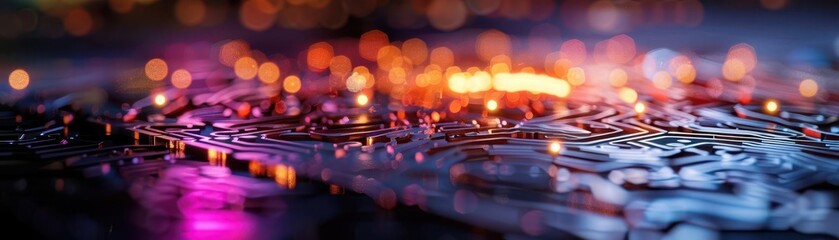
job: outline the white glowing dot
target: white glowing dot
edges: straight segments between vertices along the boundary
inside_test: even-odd
[[[494,100],[488,100],[486,104],[486,108],[491,111],[493,111],[497,109],[498,105],[498,103]]]
[[[561,145],[560,143],[555,141],[556,142],[552,142],[549,146],[549,151],[552,153],[559,153],[559,152],[561,149]]]
[[[165,105],[167,100],[165,96],[162,94],[157,94],[154,98],[154,104],[160,106],[161,106]]]
[[[779,104],[775,101],[773,100],[769,100],[765,105],[765,107],[766,111],[771,112],[776,112],[779,108]]]
[[[643,103],[639,102],[635,104],[634,108],[635,112],[641,114],[639,113],[644,113],[646,109],[646,107]]]
[[[357,103],[362,106],[367,105],[368,101],[369,103],[369,98],[364,94],[360,94],[357,98]]]

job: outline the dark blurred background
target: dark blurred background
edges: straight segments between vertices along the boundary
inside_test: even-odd
[[[739,42],[747,42],[755,47],[761,59],[808,59],[814,64],[827,64],[837,57],[839,49],[838,1],[796,1],[774,0],[712,1],[680,0],[656,1],[628,1],[466,0],[253,0],[249,1],[203,0],[9,0],[0,4],[0,52],[0,62],[5,70],[10,65],[56,58],[148,56],[160,53],[163,46],[174,42],[217,41],[242,38],[264,52],[296,52],[315,41],[345,37],[357,37],[370,29],[382,29],[394,40],[431,36],[475,29],[495,28],[514,36],[524,36],[550,28],[557,45],[565,38],[602,39],[621,33],[634,37],[639,46],[679,48],[690,48],[697,51],[723,49]]]

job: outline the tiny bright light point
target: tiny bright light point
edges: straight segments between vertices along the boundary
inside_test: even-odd
[[[26,88],[29,84],[30,78],[29,74],[24,70],[22,69],[17,69],[13,71],[12,71],[9,76],[8,81],[11,87],[16,90],[22,90]]]
[[[635,112],[641,114],[639,113],[644,113],[646,109],[646,107],[643,103],[639,102],[635,104],[634,108]]]
[[[561,148],[561,144],[557,141],[555,141],[551,143],[550,142],[549,149],[550,152],[555,154],[560,152]]]
[[[769,112],[774,112],[778,111],[779,107],[779,104],[774,100],[770,100],[766,102],[765,106],[765,110]]]
[[[486,104],[486,108],[491,111],[493,111],[497,109],[498,108],[498,104],[497,101],[493,100],[488,100]]]
[[[368,104],[369,100],[368,96],[367,96],[364,94],[359,94],[359,96],[357,98],[357,102],[360,106],[364,106]]]
[[[818,83],[812,79],[805,79],[799,83],[799,91],[802,96],[807,97],[811,97],[815,96],[818,92],[819,88]]]
[[[157,94],[154,98],[154,104],[158,106],[162,106],[166,104],[167,99],[166,98],[163,94]]]

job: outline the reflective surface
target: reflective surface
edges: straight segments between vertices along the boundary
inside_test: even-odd
[[[558,238],[609,239],[836,238],[839,154],[839,106],[835,18],[829,3],[776,1],[705,3],[697,1],[479,1],[457,0],[407,1],[307,1],[114,0],[108,1],[43,1],[15,3],[1,9],[0,18],[15,22],[2,30],[0,69],[9,76],[0,91],[0,230],[10,234],[53,239],[280,239],[347,238],[369,239]]]

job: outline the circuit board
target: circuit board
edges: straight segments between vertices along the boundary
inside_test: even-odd
[[[483,104],[447,97],[440,98],[442,108],[410,106],[394,109],[384,96],[372,96],[369,104],[359,105],[353,96],[329,95],[301,97],[273,95],[253,82],[237,82],[223,88],[199,88],[168,92],[171,99],[166,106],[155,106],[153,97],[142,98],[118,114],[82,115],[67,106],[57,107],[53,116],[10,109],[2,114],[3,175],[10,179],[4,191],[28,191],[39,183],[55,189],[58,195],[81,195],[90,190],[80,187],[92,179],[129,196],[154,216],[233,222],[235,228],[241,212],[269,214],[293,207],[276,199],[298,194],[308,181],[328,183],[329,193],[366,195],[383,209],[406,206],[511,236],[550,236],[607,239],[677,237],[719,238],[722,233],[781,232],[819,236],[839,236],[832,224],[839,216],[836,210],[839,179],[839,131],[837,106],[790,103],[769,110],[762,102],[739,103],[711,98],[703,88],[685,88],[681,96],[641,97],[648,104],[632,107],[594,89],[578,88],[566,99],[535,98],[528,101],[529,108],[505,108],[490,110]],[[191,227],[213,229],[217,224],[205,221]],[[232,238],[254,236],[233,234]]]

